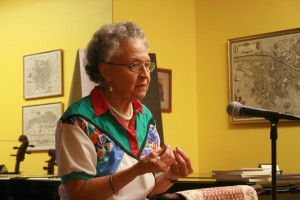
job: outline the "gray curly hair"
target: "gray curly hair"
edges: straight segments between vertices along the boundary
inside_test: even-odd
[[[99,30],[95,32],[92,38],[87,47],[85,54],[86,54],[85,63],[85,69],[88,76],[90,80],[103,87],[104,83],[104,79],[100,73],[98,69],[99,64],[104,63],[108,63],[112,57],[117,53],[121,42],[125,40],[135,39],[142,40],[145,46],[149,51],[149,44],[146,38],[143,30],[133,22],[120,22],[118,23],[113,23],[102,26]]]

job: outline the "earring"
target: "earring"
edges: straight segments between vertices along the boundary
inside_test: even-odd
[[[109,91],[112,92],[113,90],[112,86],[110,84],[109,89]]]

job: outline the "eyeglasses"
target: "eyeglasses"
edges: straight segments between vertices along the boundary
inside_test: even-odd
[[[109,63],[105,63],[107,64],[116,65],[125,66],[129,67],[130,70],[135,73],[139,73],[143,67],[145,67],[148,73],[149,72],[153,72],[155,68],[155,63],[151,62],[148,62],[144,64],[142,63],[134,62],[131,64],[125,64]]]

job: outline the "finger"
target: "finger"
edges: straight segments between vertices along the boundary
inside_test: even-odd
[[[151,159],[158,157],[156,156],[158,156],[157,153],[153,152],[151,152],[146,156]]]
[[[165,163],[162,161],[160,156],[157,156],[155,159],[156,164],[158,165],[161,170],[163,170],[165,167]]]
[[[175,159],[172,149],[171,149],[170,145],[168,145],[163,153],[159,155],[159,160],[156,160],[156,162],[159,166],[161,169],[161,170],[165,171],[169,169],[172,163],[173,163]]]
[[[159,155],[165,160],[167,160],[171,158],[172,159],[174,159],[173,151],[171,149],[170,145],[167,145],[165,151],[161,154]]]
[[[165,152],[166,148],[166,146],[164,146],[164,147],[159,149],[159,150],[155,152],[153,151],[148,154],[147,157],[151,159],[155,158],[159,156]]]
[[[193,171],[191,163],[189,157],[178,147],[177,146],[175,150],[182,158],[183,159],[184,159],[186,166],[189,172],[190,173],[194,172]]]
[[[162,154],[166,151],[167,147],[165,144],[164,146],[157,151],[156,152],[157,155],[161,155]]]
[[[179,166],[177,171],[180,171],[181,175],[186,176],[191,173],[189,173],[189,170],[185,161],[181,156],[180,154],[175,151],[174,153],[176,161],[178,162]]]
[[[168,165],[169,166],[173,164],[175,160],[175,157],[173,152],[171,148],[171,147],[163,154],[165,155],[161,155],[165,157],[164,158]]]
[[[178,175],[181,174],[181,169],[180,165],[173,165],[172,164],[171,169],[173,173]]]
[[[175,160],[172,164],[172,166],[171,164],[172,169],[176,170],[180,168],[180,166],[176,160],[175,158]],[[174,157],[175,157],[175,156],[174,155]]]

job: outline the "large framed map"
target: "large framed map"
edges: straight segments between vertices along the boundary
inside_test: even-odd
[[[247,106],[270,110],[283,113],[287,113],[300,116],[300,28],[293,29],[256,35],[232,39],[228,40],[228,44],[229,84],[230,101],[237,101]],[[266,122],[262,118],[248,117],[230,117],[230,123],[249,123]]]
[[[60,118],[62,114],[62,103],[58,102],[59,103],[42,104],[30,106],[23,106],[22,115],[23,113],[23,134],[27,136],[29,143],[35,147],[28,147],[28,151],[47,151],[55,148],[55,132],[57,123]]]
[[[30,99],[62,95],[62,50],[56,50],[36,54],[28,55],[24,56],[24,99]]]

